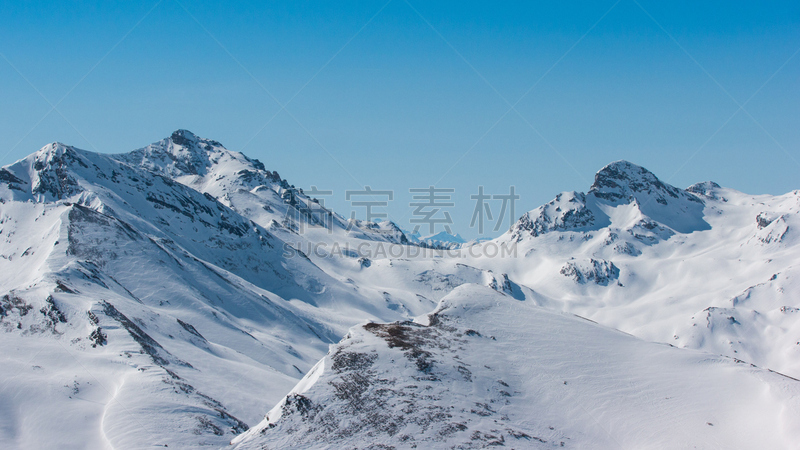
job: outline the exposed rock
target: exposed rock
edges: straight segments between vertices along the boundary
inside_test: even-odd
[[[592,282],[599,285],[607,285],[612,281],[618,279],[620,271],[611,261],[591,259],[587,262],[583,262],[569,261],[561,268],[560,273],[565,276],[573,279],[576,283],[584,284],[588,282]]]

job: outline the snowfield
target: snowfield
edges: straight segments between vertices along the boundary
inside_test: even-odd
[[[506,233],[491,241],[467,242],[441,233],[427,238],[407,234],[391,222],[371,223],[341,217],[258,161],[180,129],[167,138],[124,155],[97,154],[55,142],[0,171],[0,448],[223,448],[231,443],[242,448],[473,448],[501,445],[516,448],[793,448],[800,439],[800,300],[799,193],[752,196],[705,181],[683,190],[666,184],[644,168],[620,160],[601,169],[587,192],[566,192],[522,216]],[[499,245],[515,250],[511,255],[491,256]]]

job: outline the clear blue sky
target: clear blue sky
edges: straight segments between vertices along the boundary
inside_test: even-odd
[[[325,2],[212,2],[163,0],[150,2],[3,1],[0,10],[0,165],[8,164],[55,140],[101,152],[124,152],[168,136],[174,129],[185,128],[259,159],[297,186],[334,190],[327,203],[346,216],[352,209],[343,192],[365,186],[397,192],[387,211],[401,226],[411,228],[410,188],[434,186],[455,189],[454,230],[473,238],[478,232],[468,227],[479,184],[490,194],[503,194],[514,184],[519,195],[516,216],[543,203],[565,190],[585,191],[599,167],[621,158],[647,167],[664,180],[681,187],[706,179],[750,193],[783,193],[800,187],[800,2],[709,2],[634,0],[581,2],[424,2],[416,0]]]

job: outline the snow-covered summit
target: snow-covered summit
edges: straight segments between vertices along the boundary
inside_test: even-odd
[[[627,161],[621,160],[608,164],[596,173],[594,182],[588,192],[596,197],[616,203],[629,203],[635,200],[641,203],[647,203],[653,201],[666,206],[671,200],[683,199],[692,202],[701,202],[701,200],[683,190],[664,183],[651,172],[644,168]]]
[[[187,130],[180,129],[173,132],[170,137],[161,140],[147,146],[122,155],[116,155],[116,158],[174,178],[191,176],[204,177],[212,173],[216,175],[237,175],[241,177],[259,181],[280,182],[280,176],[275,172],[267,171],[260,161],[249,158],[241,153],[228,150],[218,141],[202,138]]]
[[[688,187],[686,191],[701,195],[709,195],[715,190],[721,188],[720,185],[712,181],[708,181],[704,182],[696,183]]]
[[[36,152],[10,165],[0,169],[0,182],[4,182],[5,186],[0,183],[0,193],[5,189],[11,190],[7,196],[19,200],[51,201],[63,199],[81,191],[74,169],[88,168],[85,152],[58,142],[54,142],[46,145]]]
[[[642,167],[626,161],[615,161],[598,171],[588,193],[576,192],[563,192],[550,202],[525,214],[513,225],[508,233],[511,239],[519,241],[527,237],[535,237],[551,231],[593,231],[608,227],[631,230],[635,227],[650,229],[657,227],[666,227],[670,232],[688,233],[709,228],[703,218],[704,201],[692,192],[675,187],[661,181],[653,173]]]

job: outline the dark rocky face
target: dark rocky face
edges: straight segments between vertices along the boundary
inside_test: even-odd
[[[197,142],[197,138],[194,134],[187,130],[180,129],[173,132],[170,138],[175,144],[183,146],[189,146]]]
[[[683,196],[694,198],[693,196],[686,196],[684,192],[679,189],[661,182],[655,175],[646,169],[626,161],[617,161],[606,166],[597,173],[590,190],[596,197],[613,202],[625,202],[633,200],[636,193],[653,195],[658,203],[666,204],[669,197],[677,199]]]

